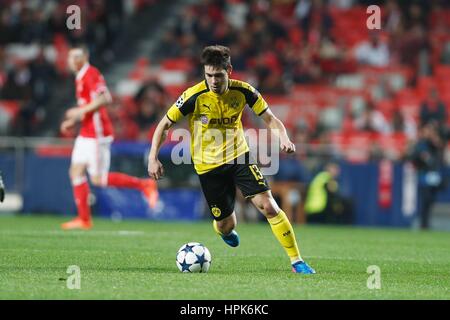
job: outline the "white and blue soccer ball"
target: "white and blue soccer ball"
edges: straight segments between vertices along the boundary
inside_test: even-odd
[[[182,272],[200,273],[204,273],[208,271],[211,264],[211,255],[208,249],[203,245],[199,243],[195,242],[189,242],[180,247],[177,253],[176,262],[178,269]]]

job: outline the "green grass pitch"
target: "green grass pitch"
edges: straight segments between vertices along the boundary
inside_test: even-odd
[[[128,221],[117,223],[102,219],[95,219],[95,228],[88,232],[78,231],[67,232],[59,230],[59,225],[66,218],[47,216],[4,216],[0,217],[0,299],[258,299],[450,299],[450,233],[347,227],[296,226],[295,231],[303,256],[318,272],[309,277],[291,273],[289,262],[267,224],[241,224],[237,227],[241,237],[241,245],[237,248],[229,248],[213,231],[211,223],[205,222],[196,223],[137,221]],[[178,271],[175,262],[176,252],[181,245],[191,241],[201,242],[209,248],[212,255],[212,266],[207,274],[183,274]],[[71,290],[66,287],[67,269],[71,265],[78,265],[81,271],[81,290]],[[381,271],[381,289],[367,289],[368,276],[367,268],[371,265],[377,265]]]

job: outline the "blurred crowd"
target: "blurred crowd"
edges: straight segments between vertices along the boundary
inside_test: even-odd
[[[434,76],[436,65],[450,63],[450,44],[448,22],[438,14],[450,10],[450,2],[441,0],[431,1],[422,0],[408,1],[389,0],[381,1],[351,0],[251,0],[200,0],[187,5],[175,19],[172,27],[163,31],[155,57],[149,57],[152,61],[181,58],[189,60],[187,85],[202,78],[202,70],[198,66],[199,53],[205,45],[222,44],[231,48],[234,73],[238,76],[243,74],[262,94],[288,96],[296,85],[335,85],[338,75],[357,74],[362,67],[387,68],[394,66],[406,66],[410,74],[407,78],[406,88],[416,88],[419,78]],[[18,117],[12,134],[34,135],[33,123],[45,117],[45,104],[52,92],[52,84],[64,75],[57,56],[63,43],[84,42],[88,44],[92,62],[97,65],[115,60],[111,46],[123,22],[129,1],[83,0],[74,1],[6,0],[0,10],[0,100],[22,100]],[[395,94],[388,84],[382,84],[382,96],[375,99],[367,94],[360,112],[346,114],[339,119],[341,130],[355,130],[382,133],[404,133],[411,142],[420,137],[421,127],[431,121],[436,122],[439,131],[446,139],[447,105],[441,98],[442,92],[431,86],[421,98],[420,116],[416,118],[396,107],[389,118],[380,108],[380,99],[389,101]],[[117,99],[109,108],[115,125],[117,138],[125,140],[148,140],[158,120],[175,98],[156,80],[144,83],[132,99]],[[306,120],[288,128],[298,144],[324,139],[326,131],[320,124],[312,125]],[[39,43],[41,47],[30,60],[11,60],[5,58],[10,44],[26,44]],[[79,4],[87,15],[80,31],[70,31],[65,27],[66,7],[71,4]],[[381,30],[368,30],[365,26],[367,16],[364,9],[370,4],[379,4],[382,8]],[[354,19],[342,18],[341,11],[354,12]],[[137,3],[157,3],[157,1],[133,1]],[[44,50],[47,44],[53,48],[55,52]]]
[[[32,43],[47,44],[54,43],[56,34],[63,35],[70,43],[77,42],[84,42],[88,43],[89,47],[96,56],[101,56],[106,54],[114,40],[114,37],[120,28],[123,20],[124,12],[123,1],[119,1],[115,0],[111,1],[99,0],[94,1],[80,0],[75,1],[37,0],[29,1],[3,0],[0,12],[0,27],[2,31],[0,35],[0,45],[4,46],[11,43],[17,43],[28,44]],[[80,29],[69,30],[66,25],[66,21],[69,14],[66,9],[71,5],[75,5],[79,6],[81,15],[80,19],[81,25]],[[69,11],[72,13],[76,11]]]
[[[445,1],[401,1],[392,0],[370,2],[383,4],[381,32],[370,32],[365,27],[366,13],[357,18],[365,23],[356,30],[348,30],[345,26],[352,26],[351,21],[340,21],[339,10],[353,8],[357,5],[366,5],[370,1],[342,0],[257,1],[222,0],[204,0],[199,3],[188,7],[172,29],[165,31],[160,50],[165,57],[191,57],[196,61],[199,51],[206,45],[220,43],[230,47],[233,55],[233,66],[236,71],[252,71],[257,79],[257,86],[266,93],[285,93],[291,83],[315,83],[328,80],[336,74],[355,71],[358,64],[364,64],[382,67],[391,64],[401,63],[416,68],[415,73],[420,72],[417,67],[426,64],[421,68],[430,68],[431,61],[419,62],[419,55],[422,49],[430,48],[430,42],[436,40],[430,37],[430,14],[449,4]],[[345,36],[350,33],[354,35],[358,43],[351,41]]]
[[[245,73],[245,79],[249,79],[262,94],[289,95],[295,85],[335,85],[337,77],[344,74],[357,74],[364,66],[381,70],[396,66],[407,68],[409,74],[406,78],[405,88],[416,88],[420,78],[434,76],[436,65],[448,63],[450,59],[449,25],[443,12],[450,9],[449,1],[401,1],[315,0],[277,1],[203,0],[187,7],[177,19],[177,23],[164,33],[159,53],[166,58],[189,57],[193,66],[197,66],[199,53],[205,45],[222,44],[231,47],[233,67],[235,74]],[[347,112],[343,117],[337,117],[341,130],[372,132],[385,134],[402,132],[410,142],[418,139],[422,126],[435,120],[444,139],[447,135],[447,105],[441,98],[438,89],[431,86],[421,93],[418,118],[396,106],[391,106],[389,116],[379,108],[380,99],[395,105],[393,98],[396,93],[389,83],[380,83],[382,94],[375,98],[369,94],[364,97],[363,109],[356,113]],[[297,143],[326,140],[326,127],[300,122],[291,128],[293,136],[300,137]],[[368,30],[365,26],[368,15],[365,11],[370,4],[379,4],[382,8],[381,30]],[[202,78],[201,68],[191,68],[191,79]],[[341,10],[348,10],[348,14],[344,16]]]
[[[380,159],[387,153],[373,138],[379,135],[405,136],[393,147],[407,151],[396,152],[414,163],[419,173],[422,227],[426,228],[436,192],[448,186],[448,179],[442,174],[449,135],[448,109],[450,102],[450,1],[446,0],[200,0],[191,2],[177,1],[184,9],[172,17],[171,27],[149,36],[158,40],[157,49],[151,57],[145,57],[142,67],[137,60],[138,71],[149,69],[148,60],[156,64],[169,60],[178,61],[186,73],[186,83],[181,88],[169,89],[155,76],[142,82],[135,95],[119,96],[114,92],[115,99],[108,109],[114,125],[116,140],[150,141],[158,121],[183,89],[203,78],[203,70],[199,66],[199,55],[204,46],[218,44],[230,47],[232,55],[233,77],[251,82],[265,97],[273,96],[299,99],[290,106],[302,112],[288,114],[286,125],[290,135],[298,146],[296,155],[284,157],[275,180],[311,183],[323,163],[325,169],[343,153],[336,148],[337,142],[347,134],[364,133],[369,135],[356,136],[355,148],[359,158],[369,148],[369,155],[363,160]],[[0,135],[36,136],[42,133],[41,126],[48,116],[48,105],[59,82],[72,83],[66,67],[66,55],[71,43],[85,43],[89,49],[91,63],[103,70],[117,60],[114,45],[131,15],[147,5],[155,5],[154,11],[163,0],[0,0]],[[381,6],[381,30],[366,29],[367,7],[374,4]],[[69,30],[66,24],[70,4],[81,7],[81,29]],[[341,89],[342,82],[361,89],[359,103]],[[244,125],[256,125],[248,112],[243,115]],[[316,101],[312,104],[304,103],[309,94]],[[398,84],[392,76],[400,75],[404,83]],[[334,140],[330,134],[337,132],[343,135]],[[338,198],[343,208],[347,206],[346,199]],[[51,124],[57,137],[59,124]],[[310,158],[314,159],[314,170],[307,164]],[[309,119],[307,109],[317,114]],[[12,123],[7,122],[11,114],[15,115]],[[330,195],[339,193],[327,187]],[[317,156],[322,157],[318,167]]]
[[[29,136],[38,134],[39,125],[44,121],[47,111],[46,107],[53,92],[54,83],[68,77],[65,59],[65,54],[72,43],[85,43],[91,51],[91,62],[99,67],[115,60],[113,47],[115,39],[120,33],[129,5],[130,1],[120,0],[97,0],[93,1],[85,0],[1,0],[0,9],[0,100],[17,101],[18,111],[13,126],[9,132],[0,129],[0,133],[4,134]],[[70,31],[66,24],[67,18],[76,11],[67,12],[67,8],[72,5],[80,7],[80,20],[81,28]],[[135,2],[135,9],[152,2],[141,0]]]
[[[138,141],[151,141],[155,129],[158,122],[164,115],[169,105],[173,103],[173,99],[161,84],[155,80],[144,82],[135,95],[129,99],[123,99],[115,98],[113,103],[108,106],[108,111],[114,126],[115,140]]]

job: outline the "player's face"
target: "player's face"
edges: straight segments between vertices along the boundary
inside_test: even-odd
[[[87,59],[86,55],[83,51],[83,50],[76,48],[77,49],[72,49],[69,51],[68,58],[68,65],[71,71],[76,73],[80,70],[87,61]]]
[[[226,70],[220,67],[211,66],[209,65],[204,66],[205,72],[205,78],[210,89],[215,93],[220,94],[224,93],[227,88],[229,77],[231,73],[231,68]]]

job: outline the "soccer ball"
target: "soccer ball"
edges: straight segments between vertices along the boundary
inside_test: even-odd
[[[187,272],[196,273],[207,272],[211,264],[211,255],[208,249],[203,245],[199,243],[195,242],[189,242],[180,247],[177,253],[176,259],[176,263],[178,268],[181,272]]]

